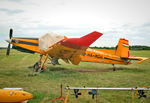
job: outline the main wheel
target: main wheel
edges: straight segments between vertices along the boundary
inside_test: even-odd
[[[33,67],[33,71],[38,72],[41,67],[41,62],[36,62]]]

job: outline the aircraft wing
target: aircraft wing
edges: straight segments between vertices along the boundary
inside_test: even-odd
[[[13,45],[12,48],[15,49],[16,49],[22,52],[31,53],[35,53],[46,54],[46,52],[45,52],[48,48],[48,47],[52,46],[58,42],[64,39],[65,38],[67,37],[64,36],[60,36],[53,33],[48,33],[46,34],[45,34],[39,38],[27,38],[13,37],[9,40],[5,40],[8,42],[12,44]]]
[[[12,41],[10,41],[13,46],[11,47],[18,50],[22,52],[33,53],[37,53],[44,54],[44,51],[39,49],[39,45],[38,47],[39,43],[39,42],[38,38],[19,38],[15,37],[10,40]]]
[[[56,59],[60,58],[66,62],[67,63],[71,62],[72,64],[77,65],[80,63],[81,59],[80,55],[84,54],[86,49],[99,38],[102,34],[102,33],[97,32],[93,32],[91,33],[90,33],[82,37],[78,38],[67,38],[62,40],[51,46],[46,50],[47,54],[53,58],[58,58]]]
[[[15,37],[10,38],[10,42],[8,41],[9,43],[13,44],[13,48],[14,48],[21,51],[25,52],[32,53],[48,54],[51,59],[55,61],[59,59],[61,59],[65,61],[65,62],[69,62],[69,61],[73,64],[78,65],[81,60],[81,59],[80,55],[84,54],[86,49],[93,43],[103,34],[95,31],[79,38],[68,38],[64,36],[52,35],[45,34],[42,38],[13,38]]]

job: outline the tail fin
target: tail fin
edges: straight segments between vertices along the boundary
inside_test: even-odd
[[[129,41],[125,39],[121,38],[118,43],[117,47],[116,48],[116,55],[122,57],[129,57]]]

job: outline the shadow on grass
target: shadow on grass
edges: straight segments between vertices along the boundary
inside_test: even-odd
[[[48,71],[51,71],[61,72],[65,72],[72,71],[66,68],[60,67],[50,67],[46,69],[48,69]]]
[[[71,74],[69,73],[75,73],[77,72],[73,70],[75,69],[69,69],[61,67],[49,67],[48,69],[47,67],[47,72],[51,72],[60,73],[69,74],[67,73]]]
[[[91,69],[88,69],[84,68],[86,69],[82,68],[78,68],[73,71],[75,71],[85,73],[91,73],[104,72],[112,72],[112,70],[108,69],[93,69],[95,68]]]
[[[52,72],[50,71],[55,72],[63,72],[67,73],[68,71],[68,73],[73,72],[71,73],[75,72],[73,73],[77,72],[86,73],[90,73],[103,72],[112,72],[112,70],[110,69],[97,69],[93,68],[89,69],[90,68],[86,69],[88,68],[78,68],[70,69],[59,67],[50,67],[52,68],[48,68],[47,67],[48,71]]]
[[[67,72],[71,73],[69,72],[77,72],[86,73],[90,73],[105,72],[116,72],[114,71],[113,71],[113,67],[107,68],[100,68],[98,69],[94,68],[88,69],[90,68],[81,68],[69,69],[61,67],[50,67],[48,68],[47,68],[49,72],[63,72],[67,73]],[[145,72],[145,70],[137,68],[133,68],[123,67],[116,67],[116,71],[120,71],[133,72]]]
[[[105,68],[98,68],[100,69],[94,68],[90,68],[92,69],[86,68],[78,68],[70,69],[62,67],[48,67],[47,70],[49,72],[56,72],[71,73],[76,73],[74,72],[78,73],[76,72],[85,73],[96,73],[100,72],[98,73],[105,72],[116,72],[114,71],[113,71],[113,67]],[[133,73],[138,72],[146,72],[146,70],[144,69],[136,68],[122,67],[116,67],[116,71],[120,71],[131,72],[135,72]]]
[[[143,68],[134,68],[136,67],[133,68],[129,67],[131,68],[127,67],[116,67],[116,71],[123,71],[128,72],[132,72],[136,73],[137,71],[137,73],[142,72],[140,73],[146,72],[148,71]]]

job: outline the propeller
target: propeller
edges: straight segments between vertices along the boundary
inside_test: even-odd
[[[11,42],[9,42],[6,53],[6,55],[9,55],[10,54],[10,50]],[[9,34],[9,39],[11,40],[13,33],[13,29],[10,29]]]

